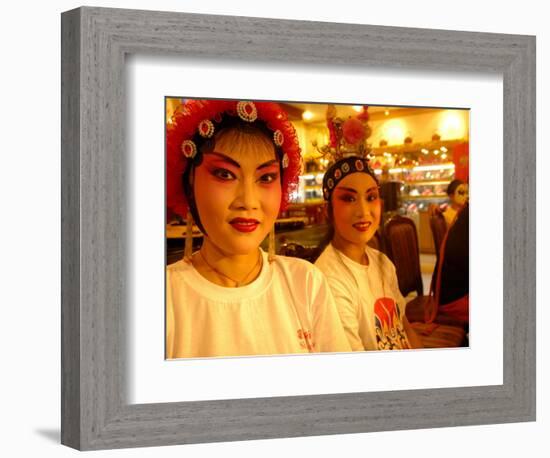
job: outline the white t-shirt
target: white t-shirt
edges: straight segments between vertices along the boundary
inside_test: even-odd
[[[404,329],[403,320],[406,303],[399,289],[394,265],[384,254],[370,247],[365,248],[370,263],[367,267],[352,260],[329,244],[314,264],[325,274],[331,288],[342,323],[353,351],[374,350],[407,349],[411,347]]]
[[[213,283],[202,276],[192,264],[182,260],[167,267],[166,328],[166,353],[168,359],[194,357],[287,354],[317,352],[339,352],[351,350],[346,337],[328,285],[323,275],[315,266],[301,259],[279,256],[270,264],[266,253],[262,252],[263,266],[258,278],[246,286],[235,288],[224,287]]]

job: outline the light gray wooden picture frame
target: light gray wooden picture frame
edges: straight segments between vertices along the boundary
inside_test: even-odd
[[[527,36],[221,16],[82,7],[62,14],[62,411],[61,443],[82,450],[302,436],[528,421],[535,420],[535,39]],[[212,401],[132,405],[127,403],[125,362],[127,293],[126,288],[126,228],[125,56],[139,53],[267,62],[461,71],[502,74],[504,89],[504,204],[503,385]]]

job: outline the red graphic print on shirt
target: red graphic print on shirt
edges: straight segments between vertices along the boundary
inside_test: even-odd
[[[375,301],[374,309],[377,344],[379,350],[407,349],[411,348],[408,341],[403,325],[402,318],[399,309],[396,304],[394,299],[387,297],[382,297]]]
[[[312,341],[312,335],[310,331],[308,330],[302,329],[298,329],[297,334],[298,337],[300,341],[300,346],[305,349],[309,351],[313,351],[315,346],[315,342]]]

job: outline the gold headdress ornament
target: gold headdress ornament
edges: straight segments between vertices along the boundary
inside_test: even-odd
[[[317,141],[312,142],[313,145],[321,155],[321,157],[326,157],[334,162],[346,157],[355,156],[363,158],[367,158],[371,150],[371,146],[367,141],[371,134],[372,130],[368,122],[369,119],[368,106],[363,106],[361,113],[354,117],[349,117],[345,120],[337,116],[336,106],[332,105],[328,105],[326,113],[327,126],[329,133],[329,143],[319,148]]]
[[[355,117],[350,117],[346,120],[337,117],[335,105],[329,105],[326,113],[327,123],[330,137],[329,144],[319,148],[316,141],[312,144],[322,156],[331,158],[332,164],[325,173],[323,179],[323,195],[325,200],[329,200],[332,193],[338,182],[349,174],[358,172],[365,173],[373,177],[376,182],[378,181],[374,173],[370,167],[368,157],[371,151],[371,147],[367,140],[370,136],[372,131],[368,123],[369,116],[368,111],[368,106],[363,106],[363,110]]]

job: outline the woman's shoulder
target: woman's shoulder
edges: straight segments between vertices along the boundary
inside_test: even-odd
[[[178,261],[168,265],[166,268],[167,281],[169,281],[175,277],[179,277],[183,274],[185,278],[185,274],[193,269],[192,264],[184,259]]]
[[[308,261],[298,258],[278,255],[274,258],[272,271],[274,280],[282,282],[295,290],[297,294],[301,293],[309,294],[313,291],[317,291],[326,284],[326,279],[322,272],[314,265]]]
[[[387,255],[381,251],[377,249],[367,246],[366,251],[367,255],[372,263],[377,266],[383,270],[392,269],[396,269],[393,263]]]
[[[316,275],[318,271],[318,268],[308,261],[300,258],[287,256],[277,255],[274,259],[275,264],[282,270],[297,274],[301,274],[305,275],[310,274]]]
[[[334,270],[337,261],[336,254],[335,250],[330,243],[324,248],[324,249],[315,262],[315,266],[316,266],[322,271],[326,274]]]

